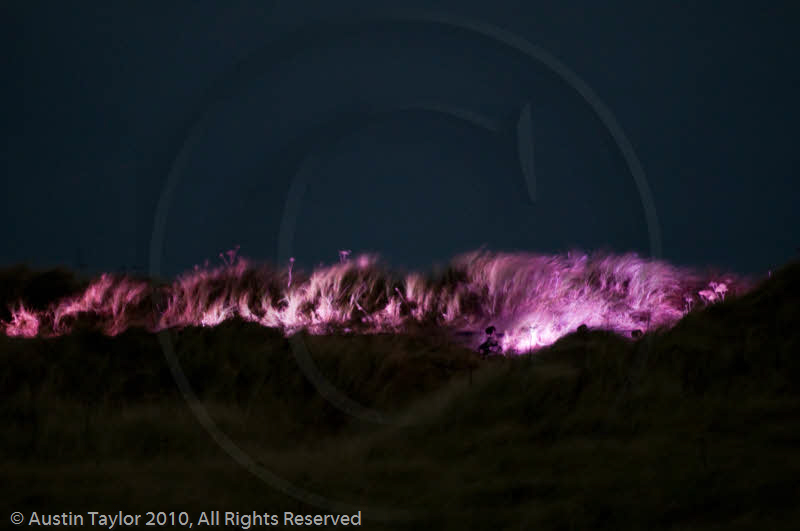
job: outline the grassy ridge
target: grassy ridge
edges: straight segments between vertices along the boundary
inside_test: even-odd
[[[218,426],[259,464],[309,491],[365,509],[365,529],[588,529],[795,529],[800,521],[800,353],[800,265],[792,264],[747,295],[690,314],[673,329],[651,333],[635,343],[604,332],[575,333],[532,356],[484,361],[433,332],[400,335],[304,337],[318,368],[335,387],[356,402],[403,418],[407,424],[377,425],[355,420],[324,400],[298,367],[289,342],[274,331],[234,320],[215,328],[169,332],[188,380]],[[232,461],[200,426],[177,389],[156,337],[133,329],[113,339],[88,331],[60,338],[28,340],[0,337],[0,414],[4,504],[12,510],[212,510],[323,512],[278,492]],[[409,518],[379,521],[389,509],[412,511]]]

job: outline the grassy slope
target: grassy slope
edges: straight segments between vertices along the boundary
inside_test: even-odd
[[[572,335],[534,356],[485,361],[436,335],[304,338],[321,372],[342,392],[358,402],[402,418],[407,424],[377,425],[354,420],[326,402],[299,369],[288,341],[273,331],[234,321],[213,329],[188,329],[172,334],[177,355],[192,386],[218,425],[259,464],[309,491],[363,509],[366,529],[398,528],[637,529],[796,529],[800,520],[800,378],[799,337],[800,265],[791,265],[749,295],[689,315],[676,327],[633,342],[600,332]],[[131,330],[113,339],[89,331],[49,340],[0,339],[0,468],[6,478],[0,490],[7,512],[108,510],[212,510],[325,513],[278,492],[238,465],[218,447],[195,419],[176,387],[156,337]],[[388,522],[378,521],[387,511],[406,511]]]

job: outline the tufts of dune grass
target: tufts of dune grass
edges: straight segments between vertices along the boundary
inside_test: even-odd
[[[749,294],[691,313],[672,329],[653,331],[635,342],[600,330],[575,333],[532,355],[484,360],[432,330],[400,335],[302,337],[319,371],[342,395],[403,422],[376,424],[355,419],[328,403],[299,367],[289,341],[277,332],[240,321],[169,332],[184,373],[211,418],[255,463],[308,492],[364,510],[364,529],[796,529],[800,523],[800,337],[800,264],[790,264]],[[105,510],[156,511],[329,512],[286,495],[240,466],[216,444],[194,416],[177,387],[156,336],[136,329],[112,338],[89,330],[53,339],[0,338],[0,468],[3,472],[2,500],[8,512]]]

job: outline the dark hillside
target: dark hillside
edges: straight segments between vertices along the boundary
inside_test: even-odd
[[[310,492],[364,510],[365,529],[587,529],[796,529],[800,518],[800,360],[800,264],[790,264],[748,294],[691,313],[672,329],[657,331],[635,341],[598,331],[577,332],[532,355],[484,360],[431,331],[405,335],[307,336],[302,337],[321,374],[344,396],[404,422],[385,426],[356,420],[327,402],[296,364],[291,342],[275,331],[239,321],[170,333],[185,376],[217,425],[260,465]],[[294,511],[314,514],[324,512],[287,496],[249,473],[223,452],[196,420],[176,386],[156,335],[133,329],[113,338],[88,330],[53,339],[0,338],[2,494],[9,511],[150,510]]]

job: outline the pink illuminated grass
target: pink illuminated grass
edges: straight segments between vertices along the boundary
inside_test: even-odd
[[[458,331],[479,331],[491,324],[500,331],[503,351],[516,354],[548,345],[582,325],[629,335],[634,331],[671,326],[692,309],[715,303],[750,288],[747,282],[731,275],[714,276],[629,254],[624,255],[571,253],[562,255],[474,252],[458,257],[440,274],[398,273],[384,267],[376,256],[341,253],[339,263],[320,267],[308,273],[292,269],[293,262],[281,270],[240,259],[233,251],[224,254],[222,266],[197,268],[162,286],[125,276],[105,274],[94,280],[84,292],[56,301],[44,310],[32,311],[20,303],[10,308],[11,320],[0,325],[7,336],[30,337],[70,334],[80,322],[112,336],[136,326],[152,331],[190,326],[215,326],[233,317],[282,330],[288,335],[304,329],[314,334],[400,332],[412,326],[433,326]]]

